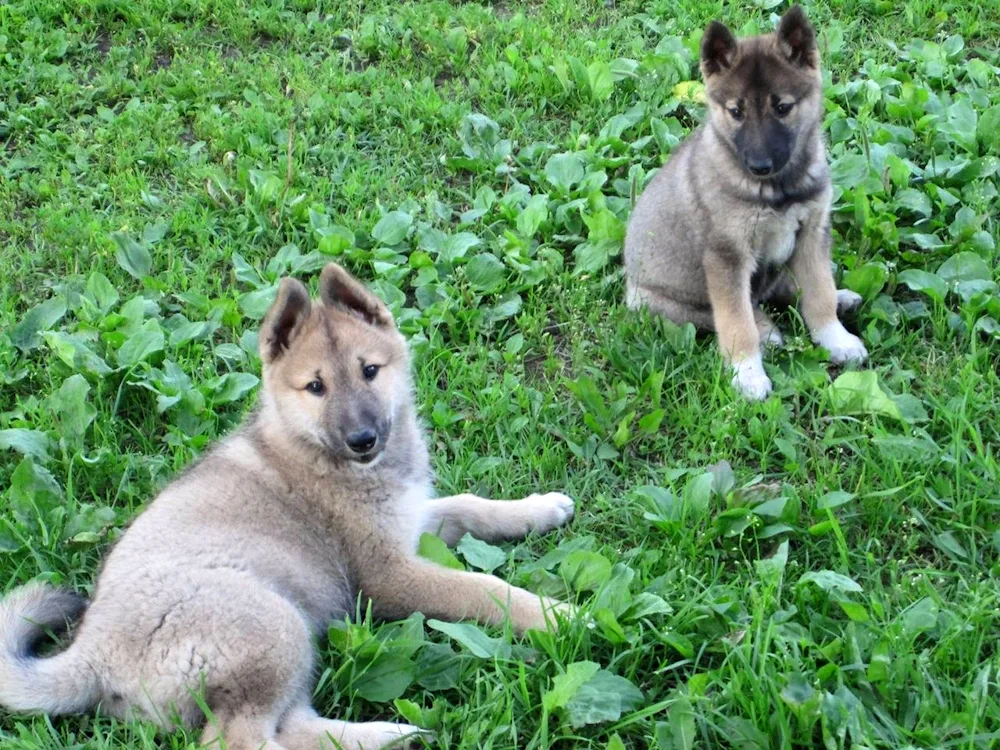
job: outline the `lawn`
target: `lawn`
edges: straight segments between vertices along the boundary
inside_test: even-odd
[[[696,50],[704,24],[718,16],[742,33],[773,29],[782,0],[728,3],[687,0],[486,3],[284,0],[137,0],[133,2],[9,0],[0,5],[0,584],[4,590],[36,578],[88,592],[102,553],[158,489],[251,408],[259,372],[254,333],[282,275],[310,280],[332,258],[360,274],[391,307],[414,349],[416,384],[441,490],[508,498],[563,489],[578,502],[576,520],[559,532],[498,548],[464,542],[452,558],[426,538],[425,554],[579,602],[593,621],[523,639],[470,625],[443,631],[422,619],[335,627],[323,644],[316,704],[331,717],[404,720],[435,730],[441,748],[984,748],[1000,746],[1000,556],[998,183],[1000,179],[1000,11],[997,2],[814,0],[806,6],[819,31],[827,74],[826,120],[834,179],[834,250],[839,280],[866,300],[849,322],[872,354],[858,371],[833,369],[792,311],[780,319],[788,344],[765,359],[776,393],[760,405],[736,397],[712,340],[624,308],[620,252],[630,206],[653,172],[701,116]],[[10,749],[188,747],[198,734],[159,737],[152,726],[97,717],[54,719],[0,713],[0,745]]]

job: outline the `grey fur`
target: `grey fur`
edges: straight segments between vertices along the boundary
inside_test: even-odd
[[[813,31],[800,8],[794,5],[785,15],[776,33],[738,40],[724,25],[713,21],[703,38],[701,68],[705,79],[708,104],[708,119],[679,147],[646,188],[634,208],[625,240],[626,303],[633,308],[643,306],[673,321],[716,331],[725,360],[735,369],[734,384],[748,398],[763,398],[772,390],[761,361],[760,343],[781,343],[781,335],[759,304],[779,297],[786,300],[797,285],[802,290],[802,315],[815,341],[830,350],[832,361],[863,360],[868,354],[860,340],[842,328],[836,309],[856,305],[861,299],[849,291],[836,291],[831,270],[829,212],[831,188],[822,131],[822,85]],[[763,159],[777,170],[762,177],[750,171]],[[777,109],[792,105],[788,113],[778,116]]]

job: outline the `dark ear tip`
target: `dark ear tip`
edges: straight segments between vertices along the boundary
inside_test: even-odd
[[[287,295],[290,294],[305,293],[308,297],[308,291],[302,282],[297,279],[290,277],[283,277],[279,282],[279,294],[283,293]]]
[[[792,27],[810,26],[810,23],[803,8],[799,4],[795,4],[783,15],[780,22],[780,26],[787,28]]]
[[[345,268],[339,264],[334,262],[330,262],[322,270],[320,276],[320,283],[321,297],[325,302],[329,302],[331,298],[329,294],[330,290],[334,288],[340,289],[359,283],[353,275]]]
[[[333,262],[329,262],[322,270],[320,276],[320,296],[324,303],[330,304],[335,295],[330,293],[334,290],[339,290],[349,286],[354,282],[354,277],[342,266]]]
[[[728,26],[717,20],[713,20],[707,27],[702,40],[702,50],[710,50],[715,53],[723,49],[731,49],[735,47],[737,43],[736,37]]]
[[[713,20],[707,25],[703,38],[706,43],[717,39],[727,39],[732,37],[732,33],[726,25],[717,20]]]
[[[349,274],[340,264],[333,262],[328,262],[321,271],[321,278],[342,277]]]

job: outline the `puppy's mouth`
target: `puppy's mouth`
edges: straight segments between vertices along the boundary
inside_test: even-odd
[[[375,461],[382,453],[382,449],[378,448],[367,453],[359,455],[355,454],[348,457],[351,460],[360,465],[368,465]]]
[[[358,454],[343,447],[337,447],[333,445],[325,438],[321,442],[326,452],[334,459],[363,466],[368,466],[377,460],[383,452],[383,445],[378,445],[370,451],[362,454]]]
[[[317,435],[320,443],[331,459],[348,464],[367,467],[377,462],[387,448],[391,424],[380,429],[377,441],[370,449],[364,452],[353,451],[341,438],[325,434]]]
[[[773,169],[765,173],[759,173],[744,165],[744,171],[747,176],[761,184],[767,184],[776,182],[781,180],[786,173],[787,163],[782,165],[778,169]]]

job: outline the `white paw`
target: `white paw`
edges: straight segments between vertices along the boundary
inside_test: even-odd
[[[573,605],[546,597],[538,597],[536,607],[534,602],[517,616],[512,612],[512,623],[516,631],[522,634],[529,629],[544,631],[554,631],[558,629],[562,621],[570,621],[576,618],[579,610]]]
[[[835,364],[840,364],[848,361],[861,362],[867,359],[868,353],[862,341],[857,337],[847,331],[839,321],[835,321],[826,325],[816,333],[814,339],[817,344],[830,352],[830,360]]]
[[[561,493],[552,492],[548,493],[531,495],[519,501],[527,516],[530,529],[538,532],[543,533],[563,525],[573,517],[575,510],[575,503],[571,498]]]
[[[764,400],[772,390],[772,382],[764,371],[760,354],[733,364],[735,374],[732,380],[732,385],[746,398],[752,400]]]
[[[766,346],[781,347],[785,344],[782,333],[776,326],[772,325],[772,326],[762,331],[761,343]]]
[[[851,311],[860,305],[863,300],[862,296],[848,289],[838,289],[836,294],[837,298],[837,307],[838,313],[843,313]]]
[[[430,737],[431,733],[418,727],[406,724],[396,724],[388,722],[367,722],[362,725],[364,727],[363,736],[357,736],[358,748],[362,750],[379,750],[391,748],[417,747],[417,741],[419,737]]]

